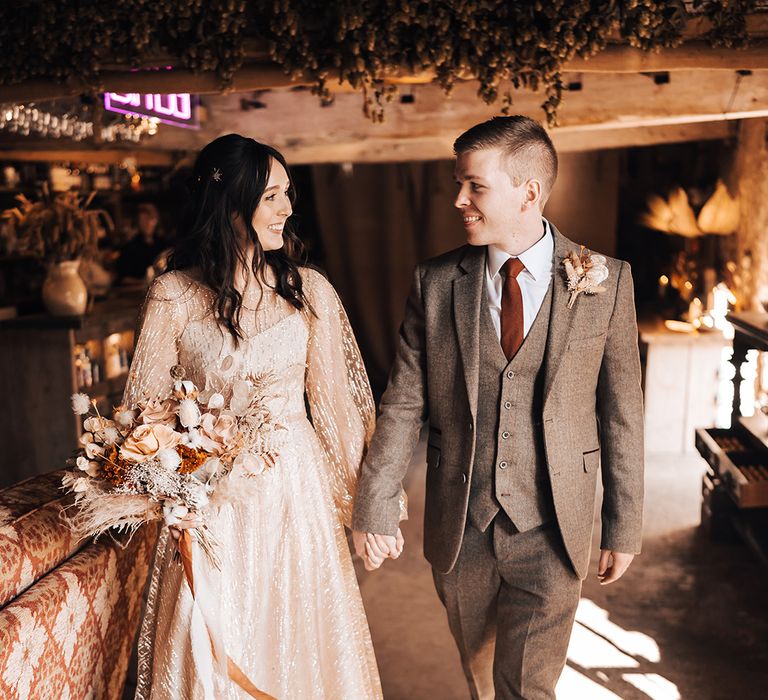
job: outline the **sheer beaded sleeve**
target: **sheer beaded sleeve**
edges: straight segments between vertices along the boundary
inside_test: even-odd
[[[135,350],[123,396],[123,405],[128,408],[133,408],[139,401],[150,398],[164,398],[170,395],[173,383],[169,370],[178,362],[177,343],[182,325],[179,297],[178,281],[174,273],[168,273],[157,278],[152,284],[146,296],[140,317]]]
[[[339,299],[329,282],[315,270],[304,270],[303,274],[306,293],[316,315],[306,311],[310,329],[305,385],[313,424],[327,457],[331,470],[330,478],[335,502],[343,524],[350,526],[352,504],[361,465],[375,426],[375,409],[367,374],[347,316]]]

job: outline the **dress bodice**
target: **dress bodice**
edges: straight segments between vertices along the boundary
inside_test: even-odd
[[[216,326],[210,317],[189,324],[179,340],[179,362],[191,375],[192,381],[201,389],[205,387],[207,378],[218,377],[223,383],[217,388],[227,399],[231,393],[231,385],[234,380],[254,377],[269,376],[271,380],[268,401],[269,408],[277,419],[290,418],[306,414],[304,398],[307,357],[308,332],[307,321],[303,313],[294,310],[271,326],[243,339],[236,348],[231,336],[218,334]]]
[[[306,424],[308,405],[312,426],[327,458],[334,499],[346,523],[351,516],[351,502],[364,449],[373,431],[375,411],[367,375],[343,307],[328,280],[312,268],[300,268],[306,304],[299,310],[267,285],[256,285],[244,291],[239,318],[241,337],[238,341],[217,321],[215,293],[185,271],[171,271],[157,278],[149,290],[143,311],[140,332],[123,399],[126,409],[149,399],[165,399],[173,390],[172,367],[182,365],[188,378],[202,391],[211,386],[228,402],[236,381],[246,379],[258,387],[274,422],[289,425],[299,420]]]
[[[215,300],[212,292],[184,272],[174,272],[164,276],[162,295],[156,290],[159,302],[173,305],[174,322],[162,330],[170,334],[177,328],[175,341],[178,363],[186,370],[186,376],[202,391],[211,380],[217,384],[216,389],[229,398],[234,380],[266,376],[270,378],[270,408],[277,418],[305,415],[304,397],[309,335],[308,310],[297,310],[269,287],[244,293],[239,323],[244,336],[238,341],[218,324],[213,308]],[[164,343],[161,337],[156,342],[157,352],[172,342],[169,336]]]

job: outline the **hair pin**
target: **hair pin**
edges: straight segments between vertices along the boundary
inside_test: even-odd
[[[212,173],[212,177],[216,182],[220,182],[222,178],[222,174],[221,172],[218,168],[214,167]]]

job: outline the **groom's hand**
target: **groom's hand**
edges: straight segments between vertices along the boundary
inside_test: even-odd
[[[363,559],[367,571],[378,569],[386,558],[397,559],[403,551],[404,539],[399,527],[396,536],[392,536],[353,531],[353,542],[356,554]]]
[[[366,570],[370,571],[379,567],[374,565],[369,560],[366,549],[367,539],[367,533],[355,530],[353,530],[353,542],[355,553],[363,560]]]
[[[634,554],[621,553],[610,550],[601,550],[598,566],[598,578],[601,585],[606,585],[617,581],[626,571],[634,558]]]

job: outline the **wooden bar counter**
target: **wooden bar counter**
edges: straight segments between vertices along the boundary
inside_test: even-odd
[[[94,304],[93,310],[84,316],[63,318],[40,314],[20,317],[0,322],[0,392],[3,408],[0,416],[0,488],[30,477],[64,467],[66,460],[77,446],[80,430],[80,420],[71,410],[70,396],[80,390],[95,399],[99,408],[109,413],[120,401],[134,344],[134,331],[144,293],[144,289],[114,290],[112,298]]]

